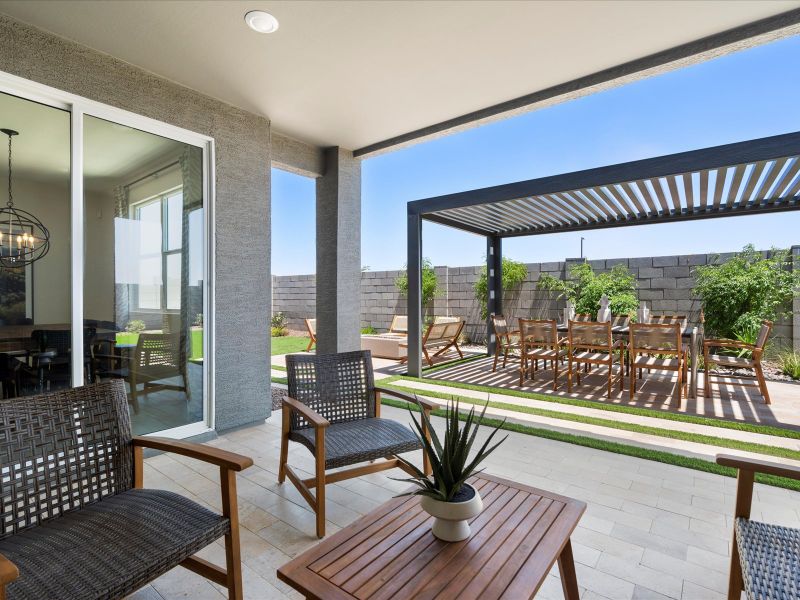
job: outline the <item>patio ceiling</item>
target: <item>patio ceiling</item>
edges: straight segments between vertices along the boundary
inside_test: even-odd
[[[565,174],[480,189],[412,202],[408,206],[409,214],[417,214],[426,220],[489,237],[510,237],[694,219],[763,213],[800,208],[800,133],[787,134]]]

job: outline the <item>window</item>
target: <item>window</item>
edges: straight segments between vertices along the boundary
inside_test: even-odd
[[[176,188],[137,204],[131,207],[133,221],[137,221],[139,234],[138,285],[134,286],[135,307],[139,310],[161,310],[176,311],[181,309],[181,280],[183,197],[181,188]]]

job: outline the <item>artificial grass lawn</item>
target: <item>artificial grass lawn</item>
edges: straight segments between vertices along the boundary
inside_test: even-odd
[[[280,336],[280,337],[271,337],[271,355],[280,355],[300,352],[304,352],[308,346],[309,338],[304,336]]]
[[[486,402],[475,398],[425,390],[418,390],[389,383],[381,382],[382,387],[408,393],[419,393],[423,395],[446,400],[457,400],[464,403],[471,404],[486,405],[493,408],[587,424],[680,440],[726,448],[746,451],[795,460],[800,460],[800,451],[785,448],[678,430],[667,429],[651,426],[606,419],[584,415],[560,412],[551,410],[493,401]]]
[[[719,465],[715,463],[697,458],[687,457],[666,452],[618,443],[580,435],[565,433],[508,422],[494,418],[476,418],[481,424],[506,430],[601,450],[635,457],[730,477],[736,477],[736,469]],[[797,491],[800,491],[800,481],[763,474],[756,474],[756,482]],[[381,403],[390,406],[407,409],[418,412],[419,408],[405,402],[383,398]],[[431,413],[437,416],[447,415],[442,408]],[[462,413],[458,416],[462,420],[466,419],[466,415]]]

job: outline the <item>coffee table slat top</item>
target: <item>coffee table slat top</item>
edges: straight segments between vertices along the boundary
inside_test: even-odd
[[[416,496],[394,498],[281,567],[278,571],[279,578],[310,598],[338,599],[439,598],[480,599],[533,597],[562,551],[585,509],[583,502],[481,473],[471,480],[483,499],[484,510],[470,522],[472,533],[468,539],[457,543],[442,542],[431,534],[432,518],[423,511]]]

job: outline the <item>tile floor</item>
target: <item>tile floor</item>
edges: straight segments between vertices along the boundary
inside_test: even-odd
[[[487,472],[587,501],[588,509],[572,538],[582,598],[624,600],[636,598],[710,600],[725,597],[735,480],[728,478],[510,432],[506,443],[487,461]],[[262,425],[228,433],[211,443],[253,457],[256,465],[238,476],[245,597],[256,599],[298,598],[298,594],[276,579],[276,569],[292,557],[315,544],[313,515],[291,484],[277,485],[280,411]],[[220,505],[217,469],[180,457],[161,455],[146,459],[145,485],[181,492],[216,510]],[[388,471],[328,486],[328,531],[332,534],[407,486],[389,478],[402,474]],[[133,596],[137,600],[224,598],[217,586],[178,566]],[[757,485],[754,502],[753,518],[799,526],[800,493]],[[304,448],[292,443],[289,462],[305,473],[312,468],[311,454]],[[562,598],[556,568],[537,594],[539,598]],[[219,542],[203,551],[202,556],[224,564],[224,551]],[[384,407],[384,416],[407,422],[409,417],[402,410]],[[434,418],[435,426],[441,426],[441,419]]]

